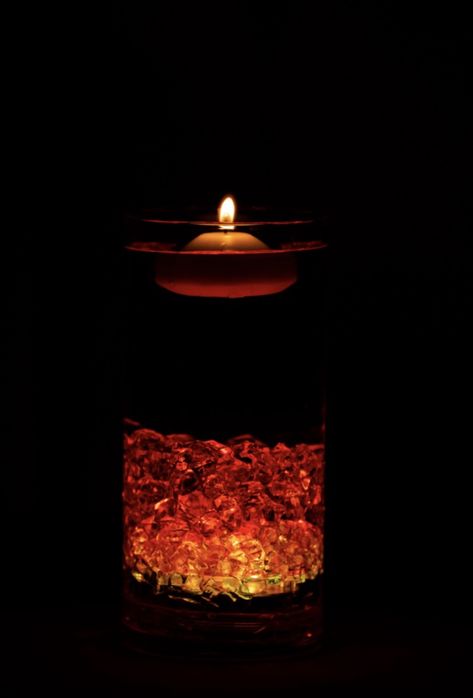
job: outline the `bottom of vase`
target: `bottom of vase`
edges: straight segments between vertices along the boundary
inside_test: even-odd
[[[193,652],[218,653],[230,650],[254,653],[295,650],[320,646],[323,634],[323,624],[321,578],[305,583],[299,591],[293,594],[283,594],[267,598],[253,598],[250,602],[232,603],[209,609],[176,601],[165,596],[149,594],[132,583],[126,584],[124,589],[122,621],[125,631],[126,644],[135,649],[146,652],[158,652],[188,649]]]

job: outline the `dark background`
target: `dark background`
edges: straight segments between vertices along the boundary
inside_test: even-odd
[[[14,119],[19,130],[15,159],[20,175],[20,208],[16,217],[16,280],[9,290],[13,304],[6,323],[13,358],[3,363],[14,388],[8,406],[5,470],[7,474],[7,553],[12,608],[35,614],[43,609],[115,605],[119,597],[120,543],[120,360],[120,253],[126,211],[172,203],[198,203],[213,209],[229,190],[243,204],[289,204],[313,209],[331,244],[329,287],[329,456],[328,603],[335,611],[433,623],[445,637],[444,622],[464,627],[470,607],[471,427],[470,353],[467,340],[471,320],[470,97],[465,65],[469,41],[466,19],[456,8],[400,9],[392,2],[283,3],[277,7],[237,3],[209,9],[200,5],[161,5],[147,12],[126,5],[106,15],[40,16],[21,26],[17,55],[25,76],[14,85]]]

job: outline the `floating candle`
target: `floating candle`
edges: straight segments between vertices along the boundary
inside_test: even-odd
[[[297,279],[297,269],[295,257],[292,253],[279,250],[272,250],[262,241],[252,234],[235,229],[235,201],[230,197],[225,197],[218,210],[219,228],[214,232],[207,231],[195,237],[179,251],[165,253],[157,256],[155,281],[158,285],[170,291],[183,295],[203,297],[237,298],[273,294],[284,290],[292,285]]]
[[[241,251],[248,250],[257,250],[268,249],[267,245],[253,235],[245,232],[235,231],[234,221],[236,208],[235,203],[232,197],[226,197],[222,203],[218,210],[218,217],[220,225],[218,232],[206,232],[199,235],[184,247],[185,250],[212,250],[226,252],[224,251],[237,250]]]

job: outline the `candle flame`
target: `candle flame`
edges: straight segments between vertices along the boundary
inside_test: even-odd
[[[235,203],[232,197],[228,196],[222,202],[218,210],[218,217],[219,223],[224,224],[233,224],[235,216],[235,212],[236,208]]]

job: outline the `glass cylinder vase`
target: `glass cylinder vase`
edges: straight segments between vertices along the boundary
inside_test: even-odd
[[[324,527],[324,256],[324,243],[318,240],[313,222],[304,217],[265,215],[260,211],[228,229],[197,213],[179,217],[152,212],[131,221],[131,240],[126,247],[123,522],[123,623],[136,642],[150,646],[189,643],[210,649],[233,647],[260,649],[297,647],[320,642],[322,631],[322,591]]]

